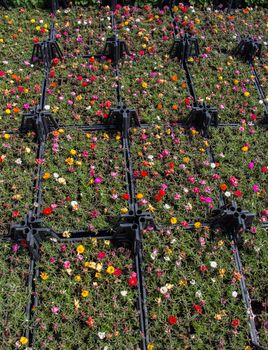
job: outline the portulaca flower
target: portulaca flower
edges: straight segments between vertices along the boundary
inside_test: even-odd
[[[105,332],[98,332],[98,336],[102,341],[104,339],[106,335]]]
[[[210,265],[212,268],[217,268],[217,262],[213,261],[212,262],[211,260]]]

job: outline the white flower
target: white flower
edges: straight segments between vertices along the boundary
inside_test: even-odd
[[[198,298],[202,298],[202,294],[200,290],[198,290],[195,294],[196,297]]]
[[[214,284],[216,281],[216,279],[215,278],[211,278],[211,280]]]
[[[59,177],[57,181],[59,181],[57,182],[63,185],[66,185],[66,181],[63,177],[60,177],[60,179]]]
[[[215,261],[211,261],[210,264],[210,265],[212,268],[216,268],[217,267],[217,263]]]
[[[15,160],[15,162],[17,165],[21,165],[22,163],[22,162],[21,158],[19,158]]]
[[[43,24],[41,23],[45,22],[43,20],[39,20],[39,23]]]
[[[101,340],[104,339],[106,334],[104,333],[106,332],[98,332],[98,336]]]
[[[146,157],[150,160],[153,160],[154,156],[152,155],[148,155],[148,157]]]
[[[164,205],[164,209],[168,209],[166,210],[170,209],[170,205],[166,204]]]
[[[169,256],[165,256],[164,259],[166,261],[170,261],[170,257]]]
[[[123,297],[127,296],[127,291],[125,290],[123,291],[120,292],[120,293]]]
[[[215,163],[211,163],[210,166],[213,170],[216,166],[216,164]]]
[[[236,291],[233,291],[232,293],[232,297],[236,298],[238,294]]]
[[[168,288],[165,286],[160,288],[160,293],[162,294],[166,294],[168,292]]]
[[[230,197],[231,195],[232,194],[228,191],[226,191],[225,194],[226,197]]]
[[[48,111],[49,109],[50,111],[50,105],[46,105],[45,104],[44,109]]]
[[[191,280],[190,283],[191,285],[195,285],[196,281],[195,283],[195,280]]]
[[[59,178],[59,174],[57,173],[53,173],[53,177],[56,179]]]

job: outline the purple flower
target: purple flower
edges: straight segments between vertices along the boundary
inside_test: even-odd
[[[13,252],[17,252],[19,249],[20,248],[18,244],[14,244],[13,246],[12,244],[12,250]]]

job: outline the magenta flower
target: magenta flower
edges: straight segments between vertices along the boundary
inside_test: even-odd
[[[95,178],[94,182],[96,183],[94,184],[98,184],[102,183],[102,179],[100,177],[96,177],[98,178]]]
[[[253,191],[255,192],[259,192],[259,186],[256,184],[255,183],[252,187]]]
[[[253,169],[255,165],[254,166],[254,162],[249,162],[248,164],[248,168],[251,169]]]
[[[14,244],[13,246],[12,244],[12,250],[13,252],[17,252],[19,249],[20,248],[18,244]]]
[[[63,263],[63,267],[66,269],[69,269],[71,265],[70,261],[66,261]]]

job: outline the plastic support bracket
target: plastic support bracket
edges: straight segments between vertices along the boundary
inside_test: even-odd
[[[101,56],[105,56],[110,59],[111,59],[114,65],[117,65],[122,58],[126,55],[130,55],[128,48],[125,42],[126,41],[119,40],[116,34],[107,39],[102,53]]]
[[[135,109],[129,108],[125,106],[118,106],[115,108],[111,108],[107,119],[108,124],[117,126],[118,128],[122,133],[124,138],[128,137],[129,128],[133,126],[136,126],[140,127],[140,122],[137,111]]]
[[[63,58],[63,54],[60,48],[56,39],[56,31],[54,27],[54,25],[52,25],[50,29],[49,39],[41,42],[40,43],[36,43],[34,44],[31,58],[31,63],[35,63],[40,60],[44,62],[45,66],[50,67],[51,63],[54,58],[62,59]]]
[[[187,32],[183,37],[175,39],[169,53],[171,58],[177,58],[182,61],[186,61],[189,57],[195,57],[199,56],[199,47],[198,40],[195,36],[191,36]]]
[[[232,205],[224,205],[217,209],[213,211],[213,216],[211,219],[211,227],[219,227],[223,230],[228,233],[232,232],[236,236],[242,232],[246,230],[251,228],[252,223],[255,216],[256,215],[251,213],[247,210],[244,210],[238,206],[236,202],[232,202]]]
[[[186,127],[191,128],[195,128],[200,132],[203,137],[208,137],[209,129],[211,127],[218,127],[218,112],[216,108],[210,106],[205,103],[201,104],[197,105],[199,106],[193,106],[189,116],[188,117],[185,123]]]
[[[28,112],[23,114],[20,129],[19,129],[21,134],[25,134],[30,131],[35,131],[39,142],[44,142],[46,139],[48,134],[54,130],[58,129],[58,123],[53,117],[50,112],[42,110],[40,104],[33,109]]]
[[[251,63],[255,57],[259,57],[260,59],[261,53],[262,45],[261,41],[253,39],[252,37],[244,37],[246,38],[241,38],[241,39],[238,45],[234,50],[234,55],[239,56],[247,62]]]

